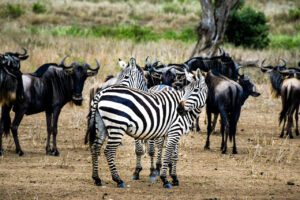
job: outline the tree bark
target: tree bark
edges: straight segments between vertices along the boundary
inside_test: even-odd
[[[216,1],[210,0],[200,0],[202,11],[202,19],[197,28],[198,40],[192,52],[191,57],[198,55],[204,54],[206,56],[211,56],[215,54],[219,45],[223,42],[224,32],[225,34],[227,20],[231,10],[236,6],[239,0],[214,0]]]

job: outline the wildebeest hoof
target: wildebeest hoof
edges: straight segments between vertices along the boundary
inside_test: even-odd
[[[204,148],[204,150],[210,150],[210,147],[207,145],[205,145]]]
[[[21,150],[16,150],[16,154],[20,155],[18,156],[23,156],[24,154],[25,153]]]
[[[0,150],[0,156],[4,155],[3,154],[3,150],[1,148]]]
[[[233,154],[237,154],[237,150],[233,150],[232,153]]]
[[[299,131],[297,130],[296,132],[296,136],[299,136]]]
[[[226,154],[227,150],[225,149],[223,149],[222,152],[222,154]]]
[[[119,183],[118,183],[117,187],[120,188],[125,188],[125,183],[123,182]]]
[[[291,139],[295,138],[291,135],[289,135],[289,138]]]
[[[283,138],[283,134],[279,134],[281,135],[278,137]]]
[[[46,155],[55,156],[59,156],[60,153],[59,152],[56,148],[55,150],[53,149],[49,150],[47,150],[46,153]]]

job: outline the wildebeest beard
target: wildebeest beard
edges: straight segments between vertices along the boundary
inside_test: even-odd
[[[16,100],[18,84],[18,80],[16,75],[10,74],[8,74],[4,68],[5,67],[0,67],[0,104],[7,104]]]

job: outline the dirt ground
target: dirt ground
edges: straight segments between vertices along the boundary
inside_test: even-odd
[[[11,136],[3,139],[5,153],[0,159],[0,199],[12,200],[17,199],[147,199],[300,199],[300,136],[293,139],[279,139],[278,115],[280,108],[280,101],[270,97],[269,89],[267,85],[262,85],[258,88],[263,94],[255,99],[250,97],[244,106],[238,126],[237,141],[238,155],[231,155],[231,142],[228,154],[222,155],[219,149],[221,141],[218,132],[211,137],[211,151],[205,151],[203,147],[206,139],[206,129],[204,123],[204,114],[201,119],[202,134],[194,133],[182,137],[180,144],[180,156],[177,169],[180,186],[172,189],[164,189],[160,181],[154,184],[148,183],[149,167],[149,159],[147,155],[143,159],[144,169],[141,173],[141,180],[137,181],[130,180],[135,167],[135,161],[133,139],[126,137],[122,146],[119,147],[117,154],[117,166],[121,176],[127,185],[126,189],[118,189],[111,179],[107,163],[102,152],[100,158],[100,175],[106,186],[98,187],[94,186],[91,177],[91,159],[88,147],[83,144],[83,140],[85,132],[85,118],[88,109],[86,105],[82,107],[65,106],[60,117],[58,139],[58,145],[61,155],[57,157],[45,156],[46,125],[44,113],[25,117],[19,129],[22,148],[25,153],[23,157],[17,156],[14,152],[15,147]]]

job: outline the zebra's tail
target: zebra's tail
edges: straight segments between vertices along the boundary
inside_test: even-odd
[[[85,137],[84,143],[87,144],[90,138],[90,145],[91,143],[91,137],[95,137],[96,133],[95,122],[95,114],[98,102],[95,98],[95,95],[97,91],[98,90],[93,88],[90,90],[89,107],[89,113],[87,117],[87,129]]]
[[[2,119],[1,118],[3,126],[3,131],[6,137],[7,136],[8,136],[10,132],[11,122],[10,113],[11,107],[6,105],[2,106],[2,117],[1,115]]]

